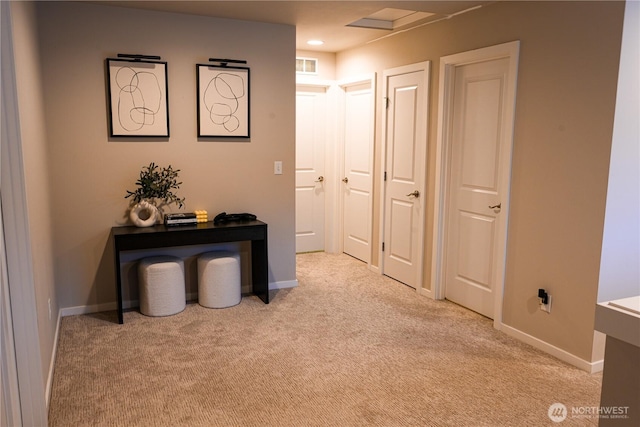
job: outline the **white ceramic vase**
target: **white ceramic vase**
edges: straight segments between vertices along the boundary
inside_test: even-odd
[[[157,221],[158,217],[158,210],[156,206],[146,200],[142,200],[142,201],[133,206],[129,214],[130,219],[133,223],[135,225],[139,227],[149,227],[155,225]]]

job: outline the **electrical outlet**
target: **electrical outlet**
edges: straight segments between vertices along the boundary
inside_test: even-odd
[[[548,298],[547,304],[540,303],[540,310],[545,312],[550,313],[552,300],[552,296],[550,295],[548,295],[547,300]]]
[[[282,161],[275,161],[274,164],[274,174],[277,175],[281,175],[283,174],[283,170]]]

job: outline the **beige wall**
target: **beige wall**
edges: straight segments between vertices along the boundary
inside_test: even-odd
[[[383,70],[426,60],[432,61],[431,76],[429,155],[427,170],[428,206],[433,206],[439,65],[439,57],[515,40],[521,40],[514,142],[511,198],[503,322],[509,326],[568,352],[586,361],[592,361],[593,328],[612,130],[624,2],[498,2],[478,10],[337,54],[337,79],[373,71],[378,73],[379,100],[381,97]],[[427,214],[425,280],[430,279],[430,251],[433,234],[433,209]],[[552,313],[548,315],[538,309],[537,288],[546,288],[553,297]],[[380,176],[382,109],[377,109],[376,174]],[[374,248],[379,246],[378,226],[380,219],[376,208],[374,222]],[[376,188],[376,207],[379,202],[380,189]]]
[[[295,78],[293,65],[295,56],[295,27],[256,23],[74,3],[45,2],[38,4],[41,56],[51,175],[49,189],[53,202],[53,221],[56,284],[61,307],[98,306],[115,301],[113,256],[108,239],[110,228],[123,223],[128,204],[125,190],[133,188],[141,167],[152,162],[181,169],[180,178],[183,184],[177,194],[186,197],[186,211],[205,208],[211,216],[221,212],[252,212],[269,225],[269,282],[295,281],[294,199]],[[160,55],[168,64],[170,126],[171,136],[166,140],[108,138],[104,60],[119,53]],[[197,139],[195,64],[205,62],[210,56],[247,60],[251,71],[251,140],[239,142],[201,140]],[[275,160],[283,161],[285,174],[277,176],[272,173]]]
[[[40,349],[40,355],[43,377],[47,379],[53,350],[58,311],[54,275],[54,262],[51,202],[48,186],[50,179],[48,157],[47,136],[44,117],[44,104],[42,96],[41,73],[37,34],[36,10],[33,3],[12,3],[11,14],[13,27],[14,57],[16,71],[16,88],[19,104],[20,135],[25,175],[25,186],[28,223],[31,240],[28,244],[31,250],[31,257]],[[51,313],[49,309],[49,300],[51,300]]]

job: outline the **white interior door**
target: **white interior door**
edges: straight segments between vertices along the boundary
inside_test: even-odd
[[[325,196],[324,181],[326,126],[326,87],[304,86],[298,85],[296,99],[296,252],[324,251],[325,233]]]
[[[383,273],[414,288],[420,286],[422,275],[422,259],[424,239],[425,189],[427,138],[429,61],[386,71],[384,80],[387,103],[385,126],[385,155],[384,208]]]
[[[343,237],[343,251],[348,254],[369,264],[371,255],[372,213],[373,163],[373,154],[374,94],[373,79],[364,82],[343,86],[344,95],[344,169],[342,177]]]
[[[513,113],[515,105],[515,78],[510,57],[471,62],[460,59],[460,64],[453,66],[448,70],[451,87],[449,91],[450,116],[443,126],[450,129],[447,144],[449,153],[447,199],[445,207],[444,274],[445,297],[490,318],[494,318],[497,306],[501,302],[506,242],[506,213],[510,176]]]

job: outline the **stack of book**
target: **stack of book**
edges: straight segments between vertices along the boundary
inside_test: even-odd
[[[181,225],[190,225],[197,224],[197,217],[195,213],[173,213],[169,214],[166,214],[164,218],[164,223],[166,226]]]

